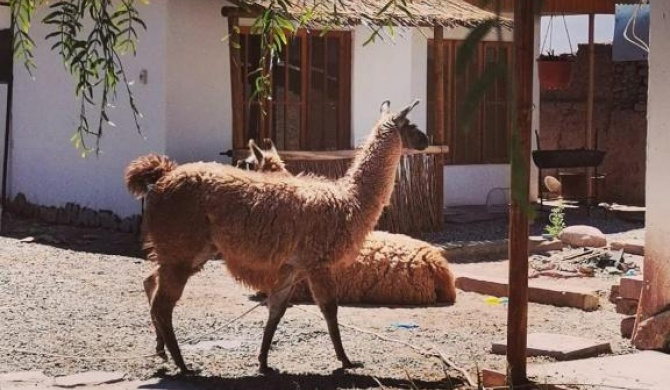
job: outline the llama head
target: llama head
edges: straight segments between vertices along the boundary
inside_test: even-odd
[[[264,141],[266,147],[265,150],[260,148],[252,138],[249,142],[250,155],[243,161],[250,166],[255,166],[254,170],[264,172],[287,172],[284,162],[282,161],[272,140],[266,138]]]
[[[381,116],[380,122],[385,129],[396,129],[400,134],[402,142],[404,148],[419,150],[425,150],[429,145],[429,140],[426,134],[419,130],[417,126],[410,121],[407,116],[415,106],[419,104],[419,100],[415,99],[411,104],[407,106],[399,112],[394,114],[390,110],[390,100],[385,100],[380,107]]]

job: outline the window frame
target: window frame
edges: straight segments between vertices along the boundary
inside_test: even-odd
[[[301,43],[300,50],[300,100],[288,100],[286,92],[290,82],[288,76],[289,66],[284,66],[284,95],[282,99],[273,99],[267,108],[266,122],[258,126],[258,134],[252,134],[252,128],[249,124],[249,108],[253,105],[260,105],[248,99],[250,84],[245,80],[249,74],[257,65],[249,64],[249,54],[244,48],[252,34],[250,26],[239,26],[238,41],[239,49],[230,49],[239,51],[236,62],[231,55],[231,67],[236,67],[235,72],[241,81],[231,83],[234,113],[239,110],[238,121],[234,126],[241,126],[244,142],[250,138],[272,138],[280,150],[306,150],[311,151],[341,149],[350,149],[352,144],[351,127],[351,109],[352,59],[351,49],[353,37],[351,30],[329,30],[323,34],[317,30],[306,31],[302,29],[296,32],[291,39],[299,39]],[[337,39],[339,46],[337,50],[337,80],[336,117],[334,145],[324,145],[323,132],[319,141],[314,141],[314,130],[310,128],[314,103],[310,89],[313,85],[312,76],[312,41],[322,37],[326,46],[329,39]],[[299,131],[297,147],[285,148],[286,142],[277,142],[277,132],[275,116],[278,106],[286,107],[290,105],[299,106]],[[280,55],[282,61],[287,61],[290,42]],[[276,89],[273,76],[271,78],[274,98]],[[284,120],[284,135],[286,132],[286,120]],[[325,106],[326,99],[319,102]],[[324,48],[325,56],[329,55]]]

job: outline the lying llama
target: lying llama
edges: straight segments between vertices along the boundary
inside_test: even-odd
[[[423,241],[400,234],[395,234],[379,231],[373,231],[367,237],[355,261],[351,264],[338,264],[331,267],[336,286],[338,303],[357,304],[421,305],[440,303],[453,304],[456,298],[455,278],[449,267],[444,250]],[[290,175],[271,140],[266,140],[270,147],[264,151],[252,139],[249,144],[250,156],[244,160],[261,172]],[[307,283],[301,281],[296,284],[291,300],[295,302],[303,302],[311,300]],[[270,289],[266,288],[261,294]]]
[[[157,334],[157,353],[165,345],[176,364],[184,374],[189,372],[183,358],[173,329],[172,316],[175,304],[181,296],[188,278],[216,253],[221,253],[230,272],[249,285],[274,286],[268,293],[267,304],[269,311],[258,358],[260,372],[270,372],[268,354],[275,331],[286,310],[295,280],[307,278],[313,298],[322,311],[337,357],[345,368],[355,367],[347,356],[342,345],[337,318],[337,300],[331,266],[338,263],[350,263],[355,259],[368,233],[372,230],[391,196],[397,167],[404,147],[422,150],[428,146],[428,137],[405,117],[419,101],[392,115],[388,100],[382,104],[382,114],[371,135],[345,176],[337,180],[325,180],[309,177],[288,177],[247,171],[216,163],[189,163],[170,169],[172,163],[164,157],[146,156],[134,160],[126,169],[125,175],[127,188],[134,196],[146,198],[143,228],[145,246],[151,250],[149,257],[159,265],[145,281],[145,290],[150,297],[151,315]],[[246,270],[252,270],[249,275],[242,274]]]

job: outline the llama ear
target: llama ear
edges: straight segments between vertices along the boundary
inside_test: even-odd
[[[406,107],[401,111],[394,116],[394,119],[404,119],[410,111],[420,103],[420,99],[415,99],[411,104]]]
[[[263,151],[258,146],[253,139],[249,141],[249,146],[252,153],[253,154],[249,156],[249,158],[254,157],[256,161],[255,162],[257,163],[261,163],[264,159]]]
[[[390,113],[390,99],[389,101],[388,99],[383,101],[380,107],[380,113],[382,114],[386,114]]]
[[[269,152],[275,155],[278,155],[278,152],[274,143],[270,138],[266,139],[267,143],[268,146],[269,144]]]

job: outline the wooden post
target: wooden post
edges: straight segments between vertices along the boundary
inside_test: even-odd
[[[586,122],[586,149],[596,149],[596,135],[593,128],[594,96],[594,79],[595,61],[594,38],[594,14],[590,12],[588,20],[588,84]],[[598,193],[594,189],[597,184],[598,178],[592,179],[595,173],[595,169],[590,166],[587,170],[587,195],[589,202],[598,201],[593,199],[594,193]]]
[[[446,140],[445,133],[445,76],[444,72],[445,66],[444,49],[442,44],[444,32],[443,26],[434,26],[434,38],[433,42],[434,60],[434,74],[435,92],[434,115],[435,122],[434,124],[433,145],[445,145]],[[436,197],[438,217],[440,226],[442,226],[443,221],[444,193],[444,154],[439,154],[434,156],[435,160]]]
[[[232,98],[232,105],[233,149],[244,149],[246,142],[244,135],[243,121],[244,103],[242,74],[241,69],[243,63],[240,54],[240,46],[239,19],[236,15],[223,13],[227,10],[224,8],[221,13],[228,17],[228,32],[230,35],[229,43],[230,57],[230,65]]]
[[[512,386],[527,383],[526,361],[527,337],[528,283],[528,239],[529,225],[528,212],[530,208],[529,197],[531,137],[532,129],[532,102],[534,55],[534,20],[538,2],[534,0],[514,0],[514,25],[513,86],[516,96],[516,124],[512,130],[511,184],[513,194],[509,218],[509,296],[507,334],[507,345],[508,381]]]
[[[444,131],[445,129],[445,99],[444,86],[445,82],[444,69],[444,51],[442,46],[443,36],[443,26],[434,26],[433,54],[434,60],[433,78],[435,85],[435,96],[434,117],[435,121],[434,125],[433,144],[438,145],[443,145],[445,141]]]

